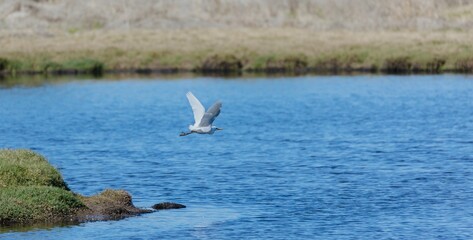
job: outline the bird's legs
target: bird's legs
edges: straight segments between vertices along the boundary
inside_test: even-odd
[[[186,136],[194,132],[181,132],[179,136]]]

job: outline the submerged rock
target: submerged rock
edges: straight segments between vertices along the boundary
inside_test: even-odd
[[[161,202],[163,203],[159,203],[152,206],[152,208],[158,210],[162,210],[175,209],[186,208],[186,206],[181,204],[169,202]]]

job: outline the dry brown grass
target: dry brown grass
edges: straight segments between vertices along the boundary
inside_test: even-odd
[[[460,61],[471,58],[473,51],[471,43],[473,32],[457,31],[411,32],[381,32],[313,31],[305,29],[283,28],[273,28],[271,29],[205,29],[171,30],[90,31],[73,33],[55,32],[48,32],[40,36],[34,32],[0,32],[0,58],[6,59],[9,63],[10,69],[43,71],[76,67],[74,63],[81,59],[92,60],[103,63],[106,70],[115,69],[167,69],[172,68],[190,70],[202,68],[211,59],[222,61],[232,59],[229,64],[241,65],[244,70],[275,68],[288,68],[300,66],[313,69],[329,69],[334,68],[345,69],[389,69],[389,63],[405,60],[412,70],[423,70],[431,68],[454,70]]]
[[[417,31],[428,30],[457,29],[470,30],[473,23],[472,12],[473,0],[319,0],[160,0],[52,0],[1,0],[0,5],[0,29],[60,29],[72,31],[88,29],[178,29],[201,28],[236,28],[289,27],[325,30],[376,31],[385,30],[413,30]]]

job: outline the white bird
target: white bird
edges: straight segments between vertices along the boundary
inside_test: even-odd
[[[220,113],[220,111],[222,104],[219,100],[211,106],[206,112],[205,109],[198,99],[189,91],[186,95],[189,102],[192,108],[195,122],[194,125],[189,125],[190,132],[182,132],[179,136],[184,136],[188,135],[192,133],[207,134],[212,134],[218,130],[224,130],[222,129],[211,125],[215,119]]]

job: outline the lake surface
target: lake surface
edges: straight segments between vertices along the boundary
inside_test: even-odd
[[[95,194],[106,188],[126,189],[133,195],[135,205],[145,208],[162,201],[173,201],[187,205],[186,209],[162,211],[118,221],[86,223],[72,226],[25,229],[1,229],[0,239],[473,239],[473,76],[449,75],[423,76],[368,76],[317,76],[278,78],[213,78],[173,79],[79,80],[60,82],[47,82],[34,87],[11,86],[0,88],[0,148],[30,148],[46,156],[61,172],[72,190],[85,195]],[[214,124],[225,129],[212,135],[177,136],[194,120],[184,93],[190,90],[208,107],[219,98],[223,103],[222,112]]]

